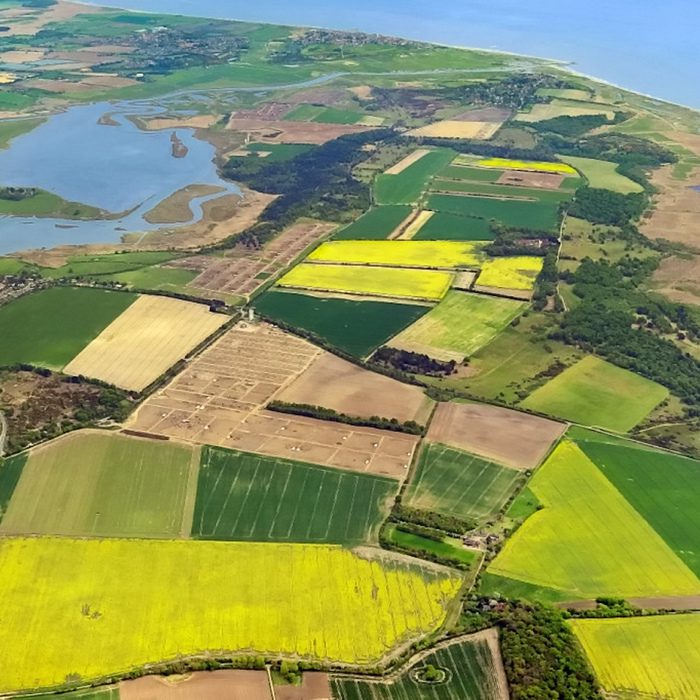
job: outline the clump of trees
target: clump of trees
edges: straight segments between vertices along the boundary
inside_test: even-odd
[[[425,354],[402,350],[384,346],[376,351],[372,358],[372,362],[385,366],[391,367],[406,373],[440,377],[452,374],[455,370],[457,364],[454,360],[443,361],[432,358]]]
[[[584,219],[596,224],[603,224],[624,227],[632,219],[638,219],[648,204],[648,196],[644,193],[623,194],[604,189],[584,187],[577,191],[576,196],[569,209],[569,213],[573,216]]]

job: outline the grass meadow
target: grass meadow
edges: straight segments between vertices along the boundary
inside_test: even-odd
[[[378,204],[411,204],[417,202],[426,188],[430,179],[451,162],[454,154],[450,149],[436,149],[425,155],[398,174],[382,174],[377,177],[374,187],[375,199]]]
[[[586,425],[597,426],[619,432],[627,432],[641,421],[660,403],[668,396],[669,390],[654,382],[593,356],[587,356],[536,390],[521,403],[523,407]]]
[[[367,356],[391,337],[424,314],[429,307],[419,305],[322,297],[279,291],[271,291],[256,299],[255,306],[258,311],[271,319],[312,333],[333,346],[359,357]]]
[[[495,235],[487,221],[481,218],[467,217],[444,212],[435,212],[411,239],[416,241],[441,240],[488,241],[495,239]]]
[[[643,192],[643,187],[639,184],[617,172],[618,167],[617,163],[587,158],[567,156],[561,158],[581,172],[592,188],[606,189],[623,194]]]
[[[498,221],[506,225],[552,232],[556,231],[559,224],[558,204],[550,202],[528,201],[452,194],[430,194],[427,201],[427,208],[468,217],[474,217]]]
[[[630,442],[626,444],[607,444],[603,442],[583,441],[578,445],[609,480],[687,565],[700,577],[700,479],[700,462],[677,454],[636,447]]]
[[[74,536],[137,537],[180,537],[188,487],[196,483],[190,473],[197,468],[197,457],[191,448],[176,444],[142,440],[105,432],[76,432],[31,451],[0,526],[0,533],[6,535],[41,534]]]
[[[498,688],[497,674],[491,649],[485,640],[465,641],[454,643],[431,654],[405,671],[392,683],[336,678],[332,680],[333,697],[337,700],[441,700],[499,700],[502,696]],[[429,664],[449,672],[445,683],[431,685],[420,683],[416,678],[416,672]]]
[[[559,445],[529,483],[529,487],[543,508],[529,517],[506,543],[489,568],[489,572],[508,578],[569,593],[572,599],[605,596],[634,597],[700,595],[700,580],[579,448],[568,440]]]
[[[434,443],[426,443],[420,454],[417,467],[406,490],[405,500],[411,506],[466,518],[485,519],[496,513],[503,505],[514,490],[520,475],[518,471],[501,466],[465,452]]]
[[[394,544],[416,552],[418,557],[422,553],[427,553],[445,558],[456,559],[467,565],[472,565],[481,554],[474,550],[466,549],[458,538],[446,537],[439,541],[399,529],[395,524],[387,525],[386,534]]]
[[[488,343],[514,319],[525,307],[524,303],[503,298],[466,293],[453,290],[436,306],[393,339],[390,344],[394,347],[424,353],[439,359],[460,361]]]
[[[245,541],[356,544],[376,541],[379,526],[386,516],[398,489],[398,482],[391,479],[247,453],[206,447],[204,451],[200,468],[192,536],[203,539],[240,540]]]
[[[388,206],[378,206],[371,209],[356,220],[333,235],[333,239],[337,241],[344,240],[384,240],[411,214],[411,207],[407,205],[390,205]]]
[[[700,697],[700,614],[683,614],[629,619],[573,620],[571,624],[593,667],[604,690],[617,697],[644,698],[663,698],[669,700],[685,700]]]
[[[447,271],[429,270],[420,270],[335,264],[323,264],[301,263],[279,279],[278,286],[285,287],[363,295],[435,301],[441,299],[447,292],[452,282],[453,274]]]
[[[0,335],[3,339],[0,349],[0,366],[24,363],[60,369],[70,361],[108,325],[137,299],[136,295],[88,288],[54,287],[24,296],[0,308]]]
[[[460,590],[461,579],[446,569],[425,566],[385,552],[361,555],[337,546],[168,540],[106,539],[0,538],[0,595],[3,601],[3,624],[0,630],[0,658],[4,659],[0,692],[58,686],[79,669],[82,682],[161,660],[212,651],[280,654],[353,663],[375,662],[400,642],[434,631],[444,621],[447,607]]]

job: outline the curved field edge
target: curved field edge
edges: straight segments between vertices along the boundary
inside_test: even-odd
[[[150,664],[209,654],[267,653],[351,665],[376,663],[397,649],[441,627],[463,582],[455,572],[371,549],[349,550],[334,546],[203,542],[199,541],[83,540],[56,538],[18,538],[0,540],[0,594],[5,602],[0,633],[0,693],[56,687],[72,682],[96,681]]]

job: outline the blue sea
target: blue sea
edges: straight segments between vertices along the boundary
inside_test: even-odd
[[[443,3],[430,0],[264,0],[245,2],[226,0],[97,0],[97,4],[128,9],[360,30],[455,45],[479,47],[571,61],[574,69],[636,91],[700,109],[700,82],[697,76],[697,65],[700,54],[700,2],[696,0],[532,0],[453,0]]]

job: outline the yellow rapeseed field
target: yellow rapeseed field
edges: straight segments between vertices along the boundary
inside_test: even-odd
[[[484,257],[481,251],[485,243],[477,242],[451,241],[377,240],[341,240],[323,243],[308,256],[309,261],[394,266],[417,267],[429,267],[451,269],[462,267],[479,267]]]
[[[650,698],[664,698],[668,700],[683,700],[700,697],[700,615],[690,614],[626,619],[582,620],[572,620],[571,624],[589,658],[604,689],[612,693],[628,693]]]
[[[302,263],[283,276],[278,282],[279,286],[363,295],[430,300],[439,300],[447,293],[452,281],[453,273],[439,270],[417,270],[398,268],[325,264]]]
[[[73,678],[92,679],[148,663],[206,651],[268,652],[358,663],[377,660],[398,643],[437,628],[445,618],[447,604],[456,596],[462,580],[445,570],[425,569],[376,549],[377,558],[367,558],[338,546],[137,540],[81,540],[58,538],[0,539],[0,598],[2,602],[0,633],[0,692],[54,686]]]
[[[527,170],[541,172],[548,172],[577,175],[577,171],[570,165],[563,163],[547,162],[527,161],[497,158],[491,158],[480,160],[476,163],[477,166],[491,168],[504,169]]]
[[[491,259],[484,263],[482,270],[477,280],[479,286],[519,290],[531,290],[534,286],[535,280],[542,268],[543,259],[539,257],[520,256],[504,257]]]

